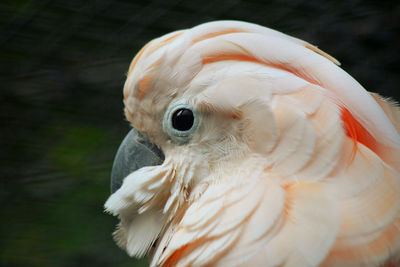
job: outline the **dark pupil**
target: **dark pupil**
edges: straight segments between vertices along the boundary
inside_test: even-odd
[[[193,125],[194,119],[193,113],[191,110],[187,109],[179,109],[173,114],[172,119],[172,125],[174,129],[182,131],[186,131],[190,129]]]

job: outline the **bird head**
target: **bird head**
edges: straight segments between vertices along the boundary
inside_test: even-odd
[[[261,154],[267,153],[274,145],[278,136],[278,130],[271,108],[271,96],[274,89],[270,78],[281,79],[284,71],[262,66],[256,57],[241,46],[239,32],[256,35],[257,31],[265,31],[265,28],[243,23],[222,22],[211,28],[206,24],[191,30],[174,32],[150,42],[137,54],[130,66],[124,88],[125,115],[133,128],[122,144],[114,162],[111,185],[113,194],[105,205],[107,210],[120,217],[122,223],[116,233],[118,241],[131,255],[142,256],[170,221],[179,217],[178,213],[183,210],[193,200],[200,195],[206,186],[226,177],[218,174],[222,172],[231,172],[246,159]],[[141,223],[145,217],[157,218],[153,228]],[[151,228],[146,231],[147,238],[138,237],[142,227]]]
[[[339,68],[335,59],[308,43],[273,30],[249,23],[230,21],[222,21],[203,24],[188,30],[173,32],[150,42],[141,49],[130,65],[124,88],[125,116],[133,127],[117,153],[112,173],[112,194],[105,205],[107,211],[119,217],[121,222],[115,234],[116,240],[132,256],[142,256],[149,252],[165,232],[182,219],[186,210],[198,199],[211,184],[245,184],[251,182],[246,178],[257,173],[263,176],[265,172],[281,177],[275,181],[282,193],[284,186],[302,177],[314,182],[332,170],[339,159],[338,155],[345,137],[340,115],[341,110],[346,110],[355,116],[372,136],[384,135],[383,142],[389,144],[397,140],[386,117],[374,101],[357,82]],[[367,116],[369,107],[374,107],[377,111]],[[375,121],[377,126],[371,127],[371,121]],[[301,171],[303,176],[296,175]]]

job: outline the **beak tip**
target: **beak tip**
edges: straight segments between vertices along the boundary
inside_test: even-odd
[[[134,128],[127,134],[127,135],[122,142],[115,157],[112,169],[111,178],[111,192],[113,193],[118,190],[121,186],[125,177],[136,170],[143,167],[148,166],[153,166],[160,165],[164,160],[164,155],[160,149],[150,141]]]

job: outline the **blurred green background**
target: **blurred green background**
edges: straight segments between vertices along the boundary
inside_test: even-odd
[[[114,244],[111,235],[117,219],[103,212],[103,205],[109,194],[109,176],[114,155],[120,142],[129,129],[128,124],[123,118],[122,87],[129,64],[134,55],[147,41],[171,31],[218,19],[232,19],[249,21],[268,26],[311,42],[340,60],[344,68],[369,90],[400,100],[399,84],[400,8],[398,1],[309,1],[303,0],[281,1],[237,0],[215,1],[194,0],[152,1],[105,0],[91,1],[51,1],[3,0],[0,4],[0,168],[1,179],[0,196],[1,201],[0,266],[146,266],[146,260],[139,261],[130,258]]]

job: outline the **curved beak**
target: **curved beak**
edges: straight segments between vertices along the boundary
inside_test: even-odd
[[[150,142],[150,141],[134,128],[127,134],[127,135],[122,142],[115,157],[112,169],[111,178],[111,192],[113,193],[118,190],[121,186],[125,177],[136,170],[146,166],[154,166],[162,164],[165,158],[163,152],[154,144]]]

